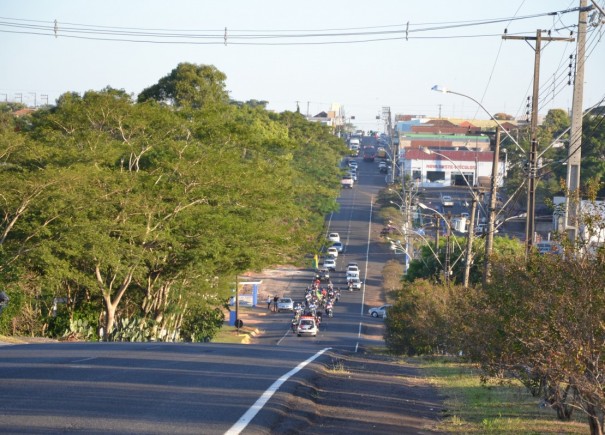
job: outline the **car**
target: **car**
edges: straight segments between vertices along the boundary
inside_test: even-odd
[[[339,253],[345,252],[344,251],[344,244],[341,242],[334,242],[332,246],[332,247],[336,248]]]
[[[332,246],[328,248],[326,252],[328,256],[333,256],[331,257],[337,258],[339,254],[339,253],[338,249],[333,246]]]
[[[352,168],[353,168],[357,169],[358,165],[358,162],[355,160],[350,160],[349,163],[349,167]]]
[[[293,312],[294,310],[294,303],[292,299],[290,298],[280,298],[277,303],[277,310],[278,312],[285,311],[289,311]]]
[[[379,307],[369,308],[368,312],[371,316],[376,318],[381,317],[385,317],[387,311],[391,306],[392,308],[392,304],[386,304]]]
[[[358,179],[357,176],[357,172],[355,171],[349,171],[349,176],[351,176],[351,178],[355,181],[359,180]]]
[[[323,268],[318,271],[317,275],[321,282],[322,281],[329,281],[330,279],[330,271],[327,269]]]
[[[359,279],[359,271],[347,271],[346,274],[346,278],[347,282],[355,278]]]
[[[354,182],[354,180],[352,176],[348,175],[344,175],[341,179],[341,187],[346,188],[353,188]]]
[[[441,198],[442,205],[445,207],[452,207],[454,204],[452,197],[448,195],[443,195]]]
[[[359,274],[360,270],[358,266],[355,264],[353,264],[349,263],[349,264],[347,267],[347,273],[351,272],[354,273]]]
[[[301,316],[296,329],[297,334],[299,337],[303,335],[310,335],[314,337],[317,336],[318,330],[316,319],[312,316]]]
[[[331,232],[333,233],[329,233],[328,238],[329,241],[334,242],[340,242],[340,238],[339,233],[335,232]]]
[[[353,289],[357,290],[361,289],[363,282],[359,279],[358,275],[357,277],[353,277],[350,279],[348,279],[348,284],[352,286]]]
[[[327,269],[330,271],[335,271],[336,269],[336,260],[332,258],[328,258],[324,259],[322,266],[323,269]]]

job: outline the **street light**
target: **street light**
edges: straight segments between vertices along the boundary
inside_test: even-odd
[[[464,97],[469,99],[474,102],[485,111],[485,112],[505,133],[522,152],[527,153],[519,144],[515,138],[511,136],[508,132],[496,118],[477,100],[465,94],[460,93],[450,90],[445,87],[439,85],[435,85],[430,89],[437,92],[448,93]]]

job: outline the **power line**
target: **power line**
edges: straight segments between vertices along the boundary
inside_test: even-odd
[[[250,30],[230,29],[227,36],[226,28],[211,30],[151,29],[89,25],[83,24],[50,22],[0,17],[0,32],[90,40],[156,44],[213,45],[223,44],[234,45],[306,45],[349,44],[389,40],[473,38],[494,37],[499,35],[493,34],[425,36],[415,36],[415,34],[481,26],[507,22],[525,20],[574,12],[577,8],[567,10],[514,17],[455,22],[396,25],[333,29],[299,30]],[[262,40],[280,40],[304,39],[304,42],[258,42]],[[323,39],[319,41],[307,41],[312,38]]]

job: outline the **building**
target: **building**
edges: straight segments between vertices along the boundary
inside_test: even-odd
[[[405,175],[418,182],[420,187],[468,186],[477,186],[480,179],[486,177],[491,179],[493,160],[493,151],[445,150],[434,150],[430,153],[418,148],[401,148],[399,158],[399,164]],[[499,166],[498,186],[502,186],[504,170],[504,163],[500,161]]]
[[[490,148],[490,137],[482,135],[476,136],[456,134],[443,134],[421,133],[400,133],[399,138],[399,146],[402,148],[416,148],[424,147],[444,149],[457,149],[464,148],[468,150],[477,151],[488,151]]]

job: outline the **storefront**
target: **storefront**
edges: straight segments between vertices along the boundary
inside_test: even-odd
[[[399,163],[406,175],[408,175],[422,187],[466,186],[467,185],[476,186],[481,177],[491,178],[493,159],[493,151],[432,150],[430,154],[419,149],[412,148],[402,150]],[[504,163],[500,162],[498,185],[502,185],[502,175],[504,171]]]

